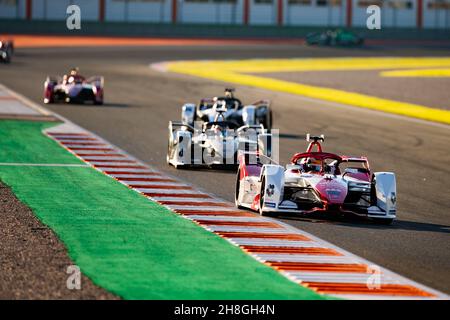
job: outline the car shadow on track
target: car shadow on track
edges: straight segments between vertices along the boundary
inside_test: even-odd
[[[88,107],[105,108],[129,108],[131,107],[127,104],[119,103],[104,103],[101,105],[89,104],[87,103],[80,106]]]
[[[320,214],[311,214],[307,215],[289,214],[278,215],[275,217],[281,220],[298,221],[312,223],[319,223],[336,224],[338,225],[355,227],[359,228],[376,229],[401,230],[431,232],[450,234],[450,225],[444,225],[412,221],[402,220],[396,220],[390,225],[382,225],[362,217],[342,216],[337,216],[330,213],[322,213]]]
[[[131,107],[127,104],[119,103],[105,103],[99,107],[103,107],[118,108],[129,108]]]

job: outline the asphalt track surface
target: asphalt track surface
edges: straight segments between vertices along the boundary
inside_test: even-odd
[[[450,217],[449,213],[450,203],[448,180],[450,176],[450,127],[346,106],[248,87],[237,87],[237,94],[246,104],[264,97],[273,100],[274,124],[281,132],[280,148],[281,162],[286,164],[292,154],[304,150],[307,144],[303,139],[305,133],[326,134],[325,150],[348,155],[367,155],[374,171],[392,171],[396,173],[398,184],[398,220],[391,226],[380,226],[360,219],[327,217],[308,217],[285,215],[278,218],[396,272],[439,290],[450,293]],[[220,59],[347,56],[449,56],[448,48],[379,47],[356,49],[311,48],[298,45],[260,45],[178,47],[53,48],[18,50],[12,65],[0,65],[0,82],[38,103],[42,102],[43,81],[47,75],[62,74],[71,67],[78,66],[86,76],[105,75],[105,106],[51,105],[49,108],[103,137],[145,162],[230,201],[234,199],[235,173],[204,170],[176,170],[166,165],[167,122],[180,119],[180,108],[183,102],[196,102],[201,98],[220,94],[226,84],[181,75],[157,72],[148,67],[150,63],[171,60],[194,59]]]

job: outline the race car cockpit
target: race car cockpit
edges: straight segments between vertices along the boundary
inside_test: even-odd
[[[300,163],[301,167],[301,170],[306,173],[320,173],[322,170],[322,161],[319,159],[318,159],[311,157],[307,157],[309,158],[305,158],[301,159]]]
[[[77,84],[81,83],[85,81],[85,78],[79,74],[79,69],[77,68],[72,68],[69,72],[69,73],[63,76],[63,84],[70,84],[74,83]]]
[[[243,106],[241,100],[235,97],[234,96],[235,89],[233,88],[226,88],[225,91],[225,95],[220,97],[216,97],[213,99],[217,102],[218,101],[223,101],[226,108],[229,109],[240,110]]]

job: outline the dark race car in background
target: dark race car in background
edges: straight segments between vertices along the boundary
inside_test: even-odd
[[[0,41],[0,61],[5,63],[9,63],[11,60],[14,50],[14,46],[12,41]]]
[[[48,104],[51,103],[63,102],[70,103],[77,103],[82,104],[86,102],[91,102],[97,105],[103,105],[104,87],[104,78],[100,76],[97,76],[86,79],[82,76],[78,75],[69,75],[71,76],[57,77],[47,77],[47,78],[44,84],[44,103]]]
[[[350,31],[341,29],[337,29],[335,30],[327,30],[323,32],[317,32],[311,33],[306,36],[306,43],[309,45],[334,46],[360,46],[364,44],[364,39],[362,36]]]

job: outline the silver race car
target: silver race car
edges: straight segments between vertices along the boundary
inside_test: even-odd
[[[234,121],[238,126],[249,125],[263,125],[265,129],[270,131],[272,127],[272,112],[270,106],[270,101],[266,100],[262,100],[255,102],[250,105],[243,105],[240,99],[236,98],[234,95],[234,89],[226,87],[224,96],[215,97],[211,99],[207,98],[202,99],[198,105],[191,103],[187,103],[182,106],[181,122],[193,126],[195,121],[210,122],[214,121],[217,114],[217,109],[226,110],[223,114],[225,120]]]
[[[197,166],[223,168],[236,168],[238,151],[253,151],[267,156],[271,156],[272,148],[272,134],[267,132],[263,125],[250,125],[248,124],[241,126],[230,120],[225,120],[226,108],[216,110],[217,114],[214,120],[209,122],[197,122],[192,126],[183,122],[175,122],[171,121],[169,124],[169,132],[167,162],[176,168]]]
[[[371,172],[367,158],[342,156],[331,153],[323,152],[320,141],[324,140],[323,136],[311,137],[307,134],[307,140],[312,140],[306,152],[294,154],[290,163],[284,167],[276,163],[269,158],[262,155],[257,155],[257,161],[249,162],[249,158],[252,154],[248,152],[244,152],[239,155],[239,168],[237,176],[235,191],[235,201],[237,206],[259,211],[261,215],[289,212],[306,214],[320,211],[338,214],[348,213],[366,217],[383,224],[390,224],[396,217],[396,178],[394,173],[388,172]],[[313,151],[314,146],[317,150]]]

